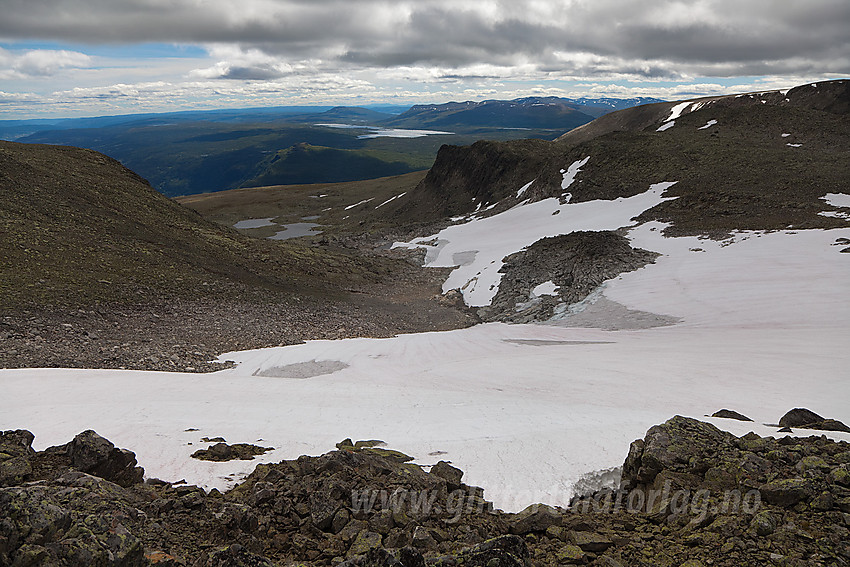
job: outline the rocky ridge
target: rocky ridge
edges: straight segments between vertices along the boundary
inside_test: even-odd
[[[335,452],[259,466],[244,482],[225,494],[143,477],[132,452],[117,448],[90,430],[65,445],[37,452],[32,449],[33,434],[20,430],[0,433],[0,565],[253,566],[301,564],[320,565],[421,567],[428,566],[524,567],[534,565],[677,566],[724,565],[849,565],[850,557],[850,444],[821,436],[766,438],[751,433],[739,438],[698,420],[676,416],[633,443],[625,460],[620,490],[605,490],[575,499],[567,510],[538,503],[515,515],[494,510],[481,489],[462,483],[463,472],[442,460],[429,468],[413,464],[405,454],[381,447],[379,442],[341,442]]]
[[[611,231],[580,231],[564,235],[541,239],[526,249],[506,257],[500,272],[504,274],[499,284],[499,289],[490,306],[481,309],[477,312],[481,318],[488,321],[496,320],[517,323],[547,320],[559,306],[564,306],[580,302],[605,281],[653,262],[659,254],[649,251],[632,248],[626,237]],[[534,295],[535,286],[548,281],[556,285],[556,289],[547,295]]]

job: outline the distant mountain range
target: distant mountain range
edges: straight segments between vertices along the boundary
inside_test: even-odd
[[[416,105],[400,115],[385,122],[386,125],[398,127],[456,127],[460,125],[472,127],[530,128],[554,128],[571,129],[612,111],[637,105],[660,102],[660,99],[648,98],[618,99],[594,99],[586,98],[576,99],[552,97],[528,97],[512,100],[488,100],[480,102],[453,102],[437,105]]]
[[[50,120],[0,121],[0,138],[22,142],[67,145],[94,149],[118,160],[150,181],[156,189],[168,196],[185,195],[243,187],[360,180],[428,169],[442,144],[467,145],[479,140],[505,140],[525,138],[551,139],[616,109],[657,99],[566,99],[551,97],[532,97],[506,101],[495,100],[414,106],[403,111],[398,107],[288,107],[167,113]],[[443,134],[399,133],[394,130],[438,130]],[[302,152],[307,146],[317,151]]]

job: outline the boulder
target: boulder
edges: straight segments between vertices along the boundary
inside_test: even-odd
[[[320,530],[325,531],[331,530],[336,513],[341,508],[341,503],[337,500],[327,491],[321,491],[310,495],[310,515],[313,525]]]
[[[132,451],[117,448],[109,441],[92,430],[88,430],[79,434],[70,442],[65,445],[49,448],[45,452],[63,454],[70,458],[72,467],[80,471],[94,475],[113,482],[125,488],[143,481],[144,469],[138,466],[135,455]]]
[[[378,533],[365,530],[359,533],[350,547],[347,554],[347,557],[352,557],[365,554],[370,550],[380,548],[382,543],[382,536]]]
[[[811,424],[799,426],[802,429],[809,429],[823,431],[827,431],[850,432],[850,427],[840,421],[832,419],[825,419],[825,420]]]
[[[633,442],[623,467],[622,483],[624,488],[633,488],[639,485],[650,485],[662,470],[690,473],[695,472],[693,469],[700,464],[713,461],[718,451],[734,446],[736,439],[735,435],[722,431],[711,424],[680,416],[675,416],[663,424],[655,426],[649,429],[644,439]]]
[[[24,430],[10,430],[0,432],[0,487],[18,484],[24,481],[32,472],[31,458],[35,453],[31,446],[35,436],[31,432]]]
[[[762,499],[770,504],[788,508],[791,507],[804,500],[810,499],[815,493],[814,488],[809,480],[803,479],[781,479],[759,486],[758,490]]]
[[[463,471],[455,467],[444,461],[440,461],[430,469],[430,473],[446,480],[448,490],[456,490],[460,488],[462,484],[461,480],[463,475]]]
[[[750,530],[757,535],[763,537],[771,535],[777,529],[777,519],[773,514],[766,510],[758,513],[754,516],[750,523]]]
[[[824,421],[824,418],[813,412],[804,408],[796,408],[787,412],[779,421],[779,425],[782,427],[791,427],[789,428],[799,427],[815,423]]]
[[[251,460],[256,456],[275,449],[272,447],[263,447],[251,444],[242,443],[238,443],[230,445],[224,442],[218,442],[206,449],[201,449],[194,452],[191,457],[196,459],[219,462],[224,462],[232,460]]]
[[[272,567],[272,563],[264,557],[251,553],[242,546],[238,544],[233,544],[224,549],[216,551],[210,554],[207,560],[203,565],[206,567]]]
[[[527,567],[529,563],[529,552],[524,539],[513,535],[504,535],[484,542],[460,553],[457,559],[457,564],[467,567]]]
[[[747,421],[752,422],[753,420],[746,416],[735,411],[727,409],[721,409],[710,416],[713,417],[718,418],[733,419],[743,421]]]
[[[553,507],[543,504],[534,504],[529,506],[514,516],[508,521],[509,529],[511,534],[524,535],[533,532],[545,532],[549,527],[558,526],[562,523],[562,518],[560,513]]]
[[[436,540],[428,529],[422,526],[417,526],[413,532],[412,545],[417,548],[423,550],[434,550],[437,546],[437,542]]]
[[[567,539],[573,544],[585,552],[592,552],[596,553],[603,552],[609,548],[613,543],[610,539],[603,535],[591,532],[577,531],[570,531]]]
[[[10,430],[0,432],[0,487],[17,484],[23,481],[32,471],[30,460],[35,453],[31,445],[35,437],[31,432],[24,430]]]

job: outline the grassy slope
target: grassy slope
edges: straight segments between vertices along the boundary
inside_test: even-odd
[[[260,187],[239,189],[175,198],[178,202],[197,211],[205,218],[230,226],[243,219],[271,217],[281,224],[300,222],[303,216],[319,216],[314,222],[322,224],[325,234],[347,234],[361,232],[366,229],[378,229],[389,226],[386,222],[381,222],[380,215],[373,215],[377,206],[394,196],[413,190],[425,176],[425,170],[396,176],[342,183]],[[253,236],[266,237],[276,232],[279,228],[266,227],[242,231]],[[368,203],[346,210],[347,207],[369,199]],[[367,219],[371,224],[365,226]]]
[[[70,306],[106,302],[143,302],[164,296],[195,297],[199,295],[248,298],[255,290],[333,297],[343,296],[343,289],[379,280],[394,269],[392,262],[377,259],[367,260],[323,249],[319,250],[295,244],[252,239],[201,218],[197,213],[160,195],[142,179],[113,160],[95,152],[76,148],[0,142],[0,255],[0,309],[40,306]]]
[[[152,118],[147,120],[98,128],[40,132],[19,141],[68,145],[93,149],[115,158],[150,181],[153,186],[168,196],[185,195],[250,186],[348,180],[391,175],[430,167],[440,146],[445,143],[468,144],[480,139],[502,140],[529,137],[553,139],[563,131],[554,129],[516,130],[485,128],[451,129],[457,134],[410,138],[357,139],[366,131],[317,127],[311,124],[297,124],[278,119],[268,122],[240,123],[185,121],[170,124],[167,120]],[[346,164],[336,170],[322,166],[322,159],[307,159],[289,163],[294,167],[286,169],[271,163],[275,155],[301,144],[335,149],[334,156]],[[362,168],[362,174],[353,171],[351,166]],[[345,172],[348,177],[340,177],[340,172]]]

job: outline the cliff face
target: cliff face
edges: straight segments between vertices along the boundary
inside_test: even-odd
[[[118,448],[92,431],[84,432],[68,444],[38,452],[32,449],[33,434],[22,430],[0,433],[0,565],[266,566],[287,564],[422,567],[426,564],[519,567],[534,565],[685,565],[846,564],[850,559],[850,445],[820,437],[761,438],[751,433],[739,438],[706,423],[678,416],[649,430],[644,439],[634,441],[624,464],[622,487],[576,499],[567,510],[538,503],[515,515],[493,510],[482,489],[462,483],[463,472],[442,461],[426,471],[401,453],[376,446],[376,442],[342,442],[326,455],[259,466],[244,482],[225,494],[151,479],[143,483],[132,452]]]
[[[477,207],[500,201],[539,175],[549,161],[560,152],[550,142],[535,139],[510,142],[495,142],[481,141],[469,146],[441,146],[435,162],[425,178],[405,201],[397,206],[392,216],[413,223],[435,222],[456,215],[472,212]]]

